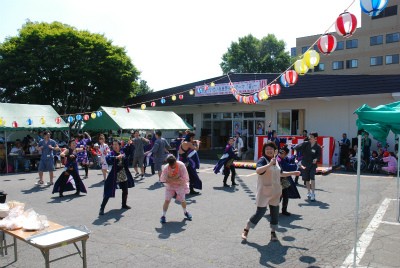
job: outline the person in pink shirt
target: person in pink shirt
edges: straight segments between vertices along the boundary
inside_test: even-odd
[[[190,192],[189,187],[189,176],[185,165],[182,161],[177,161],[174,155],[171,154],[167,156],[166,160],[168,164],[164,165],[161,174],[160,178],[160,182],[165,183],[165,201],[163,205],[163,212],[162,216],[160,220],[161,223],[166,223],[166,213],[168,209],[171,200],[175,195],[177,201],[180,201],[184,212],[184,214],[187,220],[192,220],[192,215],[187,211],[186,206],[185,195]]]
[[[382,170],[388,173],[393,173],[393,174],[397,172],[397,160],[392,152],[385,151],[383,155],[383,162],[387,163],[388,165],[384,167],[382,167]]]

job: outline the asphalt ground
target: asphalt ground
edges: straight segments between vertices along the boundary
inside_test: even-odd
[[[306,200],[306,190],[303,185],[298,187],[302,198],[288,201],[290,216],[280,215],[278,233],[279,242],[270,242],[270,231],[267,214],[249,234],[247,242],[242,241],[241,234],[247,220],[256,211],[255,200],[257,175],[254,170],[237,169],[239,187],[222,188],[222,175],[215,175],[212,171],[214,163],[201,163],[199,174],[203,182],[201,195],[187,196],[188,209],[193,215],[193,221],[186,220],[179,204],[172,202],[168,211],[166,224],[159,223],[164,199],[164,187],[158,181],[158,176],[146,174],[145,180],[136,180],[136,187],[129,189],[128,203],[133,209],[121,210],[121,191],[117,190],[116,197],[109,200],[103,217],[98,215],[103,193],[102,176],[100,170],[89,170],[89,178],[84,181],[89,193],[78,197],[67,191],[62,199],[51,193],[52,187],[35,186],[37,173],[16,174],[0,176],[0,188],[8,193],[7,201],[16,200],[26,203],[25,209],[32,208],[38,213],[53,221],[65,226],[85,225],[91,232],[87,245],[88,267],[268,267],[353,267],[353,256],[352,251],[355,244],[355,219],[357,178],[354,173],[333,173],[316,176],[316,203]],[[400,267],[400,226],[396,219],[396,177],[367,175],[361,176],[360,205],[357,238],[361,241],[356,260],[358,267]],[[8,249],[8,255],[0,257],[0,267],[44,267],[44,260],[41,251],[19,240],[18,247],[18,261],[14,262],[13,249]],[[82,262],[78,255],[52,263],[50,267],[82,267]],[[51,260],[76,251],[72,244],[49,251]],[[56,177],[63,171],[57,168]],[[7,243],[13,240],[7,236]],[[48,173],[44,178],[48,181]]]

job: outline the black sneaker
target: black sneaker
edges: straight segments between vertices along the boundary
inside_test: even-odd
[[[104,215],[105,213],[104,214],[104,209],[100,209],[99,214],[100,215]]]

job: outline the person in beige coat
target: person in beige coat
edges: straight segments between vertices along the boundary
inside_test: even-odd
[[[276,160],[276,156],[278,152],[276,144],[273,142],[268,142],[263,145],[262,152],[262,156],[257,163],[256,173],[258,174],[257,189],[256,201],[257,209],[255,214],[249,218],[242,234],[242,239],[246,240],[250,229],[255,227],[267,211],[267,206],[269,206],[271,219],[270,221],[271,233],[271,241],[278,241],[275,231],[278,224],[279,208],[280,198],[282,191],[280,177],[295,176],[301,175],[299,171],[287,172],[282,172],[278,162]]]

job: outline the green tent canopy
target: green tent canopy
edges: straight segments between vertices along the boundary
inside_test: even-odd
[[[103,106],[98,110],[102,112],[102,116],[91,119],[84,124],[83,130],[116,130],[120,129],[127,130],[131,129],[150,130],[156,129],[161,130],[177,130],[192,129],[192,127],[179,116],[176,113],[167,111],[142,110],[136,109],[130,109],[129,113],[126,108],[105,107]]]
[[[53,107],[49,105],[18,104],[12,103],[0,103],[0,131],[9,131],[26,130],[37,129],[60,130],[68,130],[68,126],[62,119],[57,124],[56,118],[60,117]],[[17,127],[13,126],[13,122],[17,122]]]
[[[361,130],[362,129],[372,134],[375,139],[383,143],[385,143],[390,130],[395,134],[400,134],[400,102],[394,102],[389,104],[384,105],[380,105],[374,108],[372,108],[365,104],[358,108],[354,113],[358,115],[358,118],[356,122],[358,129]]]

